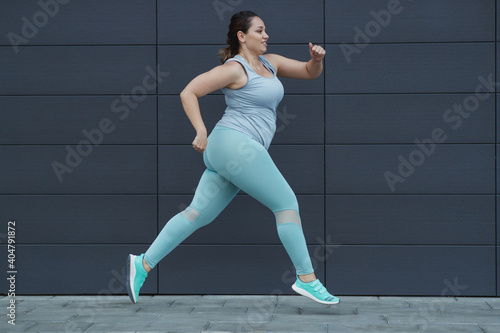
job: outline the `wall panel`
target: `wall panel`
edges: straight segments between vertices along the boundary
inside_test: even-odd
[[[481,0],[472,2],[467,0],[425,0],[417,2],[408,1],[362,0],[353,1],[345,0],[325,0],[326,31],[325,31],[327,43],[353,43],[359,40],[364,42],[362,37],[354,38],[358,35],[366,34],[370,41],[376,43],[395,42],[452,42],[475,41],[493,41],[495,37],[495,3],[490,0]]]
[[[96,0],[78,1],[60,1],[47,1],[27,0],[25,1],[5,1],[2,5],[2,10],[0,14],[0,31],[5,32],[0,38],[0,45],[11,45],[11,39],[27,38],[27,42],[19,45],[90,45],[101,44],[105,45],[114,44],[156,44],[156,0],[130,1],[116,0],[100,1]],[[9,33],[15,34],[20,37],[13,36],[9,37]],[[19,52],[24,52],[20,48]]]
[[[133,108],[122,102],[122,97],[118,95],[111,96],[30,96],[0,97],[0,133],[0,144],[75,144],[86,138],[84,133],[92,133],[95,138],[103,144],[156,144],[156,96],[147,96],[138,103],[132,104]],[[113,122],[114,128],[110,133],[102,133],[102,139],[96,130],[102,131],[100,122],[104,119],[109,119]]]
[[[366,246],[349,246],[334,246],[326,251],[331,254],[326,260],[327,287],[331,285],[335,286],[333,291],[338,294],[361,295],[416,295],[479,296],[490,296],[495,294],[495,249],[491,246]],[[455,292],[449,289],[455,282],[462,287]]]
[[[495,245],[495,204],[493,196],[477,196],[457,195],[453,196],[439,195],[328,195],[326,199],[326,232],[335,243],[358,245],[364,244],[377,245],[425,244]]]
[[[494,72],[494,43],[416,43],[402,44],[370,44],[357,53],[349,54],[342,52],[338,45],[326,44],[326,93],[440,93],[461,92],[474,93],[476,87],[481,84],[479,76],[487,77]]]
[[[416,145],[339,145],[326,147],[326,193],[331,194],[493,194],[495,190],[493,181],[495,172],[495,159],[493,145],[476,145],[470,144],[433,146],[429,144],[422,149]]]

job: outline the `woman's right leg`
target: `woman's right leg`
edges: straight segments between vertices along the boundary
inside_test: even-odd
[[[191,203],[186,209],[172,217],[166,224],[158,236],[145,253],[144,258],[145,261],[151,269],[155,267],[159,261],[172,251],[176,247],[196,230],[212,222],[225,208],[239,191],[237,187],[213,170],[206,169],[200,180]]]
[[[172,217],[167,223],[146,252],[138,256],[130,254],[127,260],[127,289],[129,296],[133,303],[137,303],[139,296],[139,292],[148,274],[144,262],[151,269],[155,267],[161,259],[165,257],[170,252],[197,229],[210,223],[216,218],[235,196],[239,190],[238,188],[216,172],[211,169],[204,156],[207,167],[200,180],[193,199],[191,203],[186,209]]]

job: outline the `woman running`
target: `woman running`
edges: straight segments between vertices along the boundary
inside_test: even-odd
[[[296,270],[296,282],[291,286],[294,291],[323,304],[338,304],[340,299],[330,294],[314,274],[301,224],[298,204],[295,194],[274,163],[267,150],[276,131],[276,109],[283,97],[284,89],[277,76],[300,79],[316,79],[323,70],[322,61],[326,52],[321,46],[309,44],[311,59],[307,62],[301,62],[275,54],[266,54],[268,37],[263,21],[252,11],[242,11],[233,15],[230,23],[227,42],[229,46],[219,52],[223,64],[194,78],[180,94],[183,107],[196,132],[192,145],[195,150],[203,154],[203,159],[207,168],[202,175],[191,203],[187,208],[170,219],[146,252],[137,256],[130,254],[127,260],[127,291],[133,303],[138,302],[139,292],[149,272],[170,252],[197,229],[210,223],[220,214],[241,189],[270,209],[276,217],[278,235]],[[227,107],[223,116],[207,138],[207,131],[201,116],[197,99],[219,89],[224,93]],[[203,193],[211,193],[210,199]]]

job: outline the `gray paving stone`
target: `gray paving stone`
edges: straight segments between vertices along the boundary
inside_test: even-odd
[[[192,312],[189,314],[194,315],[200,313],[204,313],[221,314],[225,313],[232,314],[246,314],[249,308],[247,307],[234,307],[236,306],[228,307],[212,307],[200,306],[196,306]]]
[[[381,304],[378,298],[376,297],[371,297],[363,296],[359,297],[353,296],[345,296],[340,298],[340,302],[337,306],[357,306],[361,304],[372,306],[379,304]],[[394,302],[390,303],[393,304],[397,304]],[[403,302],[401,299],[399,302]]]
[[[448,325],[430,325],[420,326],[422,333],[446,333],[450,332],[457,333],[483,333],[481,329],[475,324],[465,324],[463,325],[452,324]]]
[[[20,304],[16,304],[16,314],[18,315],[22,315],[30,312],[37,308],[37,306],[36,305],[24,304],[22,304],[26,302],[24,302]]]
[[[16,323],[17,324],[13,325],[8,324],[6,320],[2,316],[2,320],[0,323],[0,332],[23,332],[30,328],[31,327],[36,325],[36,322],[24,321],[17,321],[16,319]]]
[[[86,301],[74,300],[76,301],[71,302],[65,306],[65,308],[77,310],[78,309],[108,309],[117,308],[130,309],[136,311],[142,307],[147,306],[148,303],[143,302],[134,304],[131,302],[123,302],[119,301],[111,303],[90,302]]]
[[[121,306],[109,307],[80,307],[48,306],[44,306],[42,307],[37,307],[28,313],[28,315],[32,315],[41,313],[46,315],[49,314],[54,314],[61,315],[59,314],[73,315],[77,315],[81,313],[89,313],[124,314],[133,315],[138,311],[133,308]]]
[[[485,302],[486,303],[490,306],[495,309],[500,309],[500,298],[487,298],[483,299]]]
[[[209,321],[202,322],[182,321],[178,321],[172,320],[168,322],[155,322],[151,323],[146,327],[142,330],[148,331],[152,331],[174,333],[183,333],[191,331],[194,332],[202,332],[209,325]]]
[[[413,317],[403,316],[398,314],[394,314],[387,317],[390,324],[425,323],[429,325],[434,324],[480,324],[498,324],[500,321],[500,315],[498,312],[494,313],[475,313],[471,312],[469,314],[457,315],[424,314],[419,314]]]
[[[191,313],[194,309],[196,304],[190,305],[187,302],[186,305],[180,306],[176,306],[164,307],[163,309],[164,309],[163,313],[182,314],[184,313],[187,314]],[[144,306],[139,312],[143,312],[150,308],[154,309],[154,308],[158,309],[162,309],[162,308],[163,307]]]
[[[16,295],[15,299],[17,300],[15,301],[20,301],[27,300],[32,301],[43,300],[47,300],[55,298],[55,296],[42,296],[44,295],[38,296],[20,295]],[[58,299],[64,296],[57,296]],[[67,296],[70,297],[74,298],[74,296]]]
[[[226,301],[223,306],[226,307],[232,307],[230,306],[239,307],[245,306],[247,307],[260,306],[266,308],[270,308],[275,306],[278,300],[278,296],[264,296],[254,295],[256,296],[251,295],[247,296],[243,295],[244,296],[227,296]]]
[[[187,296],[167,295],[155,295],[150,298],[147,303],[149,305],[162,305],[171,304],[175,302],[176,300],[181,299],[188,297],[192,297],[191,296]],[[136,304],[147,304],[142,300],[142,296],[141,296],[138,303]],[[194,299],[199,299],[202,297],[200,296],[194,296],[193,300]]]
[[[293,315],[273,315],[272,322],[285,323],[305,322],[318,323],[322,323],[326,324],[331,323],[348,323],[371,324],[387,324],[383,316],[373,315],[367,315],[363,316],[355,315],[346,315],[331,313],[323,313],[325,314]]]
[[[93,323],[78,323],[56,322],[37,322],[37,324],[29,328],[26,332],[47,332],[56,333],[61,332],[70,333],[83,332],[90,327]]]
[[[222,307],[227,300],[224,298],[212,298],[209,296],[184,296],[182,297],[178,297],[173,303],[170,307],[185,306],[187,305],[192,306],[207,306]]]
[[[305,316],[313,314],[317,314],[322,315],[326,314],[333,315],[331,314],[347,316],[352,315],[356,315],[353,310],[346,307],[339,308],[333,308],[329,307],[323,308],[308,308],[286,307],[276,307],[272,314],[277,315],[303,315]],[[253,310],[254,309],[249,309],[249,312]]]
[[[15,303],[23,306],[27,306],[27,305],[40,307],[49,306],[65,306],[72,302],[71,301],[71,300],[48,299],[49,300],[32,300],[26,299],[19,303]]]
[[[191,306],[176,307],[160,306],[143,306],[139,308],[138,308],[136,312],[138,314],[145,314],[150,313],[160,315],[166,313],[184,313],[188,314],[195,308]]]
[[[495,333],[500,332],[500,324],[488,324],[482,325],[484,324],[479,324],[478,327],[483,330],[483,333]]]
[[[326,324],[310,323],[297,322],[291,323],[279,323],[275,322],[265,323],[241,323],[217,321],[211,321],[207,330],[208,332],[219,331],[227,331],[235,333],[242,332],[257,332],[261,331],[269,333],[270,332],[279,332],[296,333],[300,332],[315,333],[326,333],[327,331]]]
[[[210,321],[214,320],[218,321],[239,322],[249,322],[260,321],[268,322],[272,319],[270,314],[264,314],[260,315],[241,313],[229,313],[225,312],[215,313],[211,312],[195,313],[194,311],[188,315],[190,316],[185,320],[196,321]],[[172,320],[172,316],[168,314],[163,314],[158,317],[156,321],[168,321]]]
[[[315,302],[312,300],[306,297],[299,295],[293,295],[291,296],[278,296],[278,302],[276,306],[279,307],[292,307],[296,306],[297,308],[300,307],[313,307],[322,308],[330,306],[326,305]],[[332,306],[337,306],[335,305],[330,305]]]
[[[65,322],[76,316],[76,314],[71,314],[55,312],[53,313],[43,313],[29,314],[31,313],[16,315],[16,321],[20,322],[24,321],[37,322]]]
[[[410,303],[410,308],[412,306],[424,304],[440,303],[445,304],[455,304],[459,301],[456,298],[452,297],[405,297],[400,299],[406,303]],[[381,297],[379,302],[386,302],[385,298]]]
[[[124,320],[120,322],[98,322],[94,323],[88,328],[83,332],[87,333],[94,332],[133,332],[143,330],[148,330],[151,323],[147,322],[135,322]]]
[[[129,321],[134,323],[139,322],[143,325],[146,323],[153,322],[161,315],[153,313],[141,314],[137,314],[132,316],[127,314],[116,314],[100,313],[96,313],[96,314],[88,316],[87,315],[77,316],[70,319],[69,321],[79,323],[90,323],[107,322],[112,323],[125,321]],[[128,319],[133,318],[134,319]]]
[[[449,307],[442,309],[438,311],[443,316],[475,316],[479,315],[490,316],[499,316],[499,324],[500,322],[500,309],[492,309],[486,306],[480,308],[468,307],[455,307],[453,308]]]
[[[398,333],[421,333],[417,325],[404,325],[370,324],[342,323],[333,323],[328,325],[328,333],[358,333],[362,332],[373,333],[377,332]]]

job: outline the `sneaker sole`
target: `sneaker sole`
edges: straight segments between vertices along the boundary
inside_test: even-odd
[[[134,279],[136,274],[135,265],[135,256],[131,254],[130,253],[127,259],[127,286],[126,284],[128,294],[130,298],[133,303],[137,303],[137,301],[135,297],[134,288],[134,283],[133,279]]]
[[[296,292],[301,295],[309,298],[319,303],[323,304],[332,305],[340,303],[340,300],[334,301],[323,301],[318,299],[311,294],[307,291],[301,288],[299,288],[295,283],[292,285],[292,289]]]

